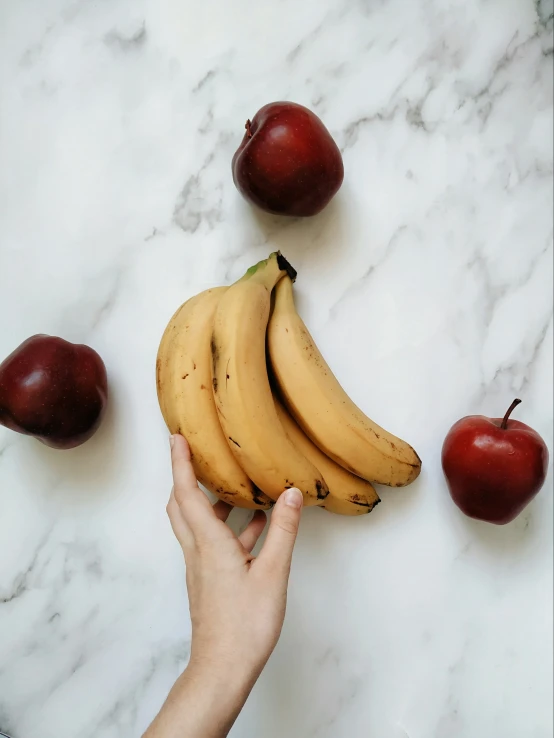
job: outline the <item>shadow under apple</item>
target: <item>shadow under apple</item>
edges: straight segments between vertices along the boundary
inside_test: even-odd
[[[250,207],[251,214],[263,235],[263,242],[268,244],[268,252],[278,250],[284,255],[299,272],[315,260],[324,262],[327,268],[332,271],[348,259],[348,253],[354,241],[349,236],[349,232],[346,201],[340,191],[327,207],[320,213],[314,216],[303,218],[296,218],[269,214],[254,206]]]
[[[30,466],[26,473],[35,488],[38,487],[37,480],[50,479],[49,492],[45,493],[41,484],[36,493],[67,503],[87,503],[92,500],[99,501],[109,497],[112,484],[121,461],[121,457],[116,440],[116,429],[120,415],[117,400],[112,397],[116,393],[111,392],[101,425],[90,439],[76,448],[65,450],[52,449],[29,437],[24,440],[25,448],[20,451]]]
[[[522,550],[532,548],[535,543],[537,531],[537,523],[534,512],[534,503],[531,503],[516,519],[505,525],[496,525],[467,517],[460,511],[455,510],[470,539],[476,541],[491,552],[501,555],[510,553],[517,549],[521,555]]]

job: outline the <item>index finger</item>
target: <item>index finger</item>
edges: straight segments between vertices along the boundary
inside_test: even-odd
[[[185,520],[193,532],[210,524],[215,518],[212,506],[206,496],[199,487],[197,481],[192,464],[190,448],[183,436],[177,434],[170,437],[171,456],[174,485],[174,496]]]

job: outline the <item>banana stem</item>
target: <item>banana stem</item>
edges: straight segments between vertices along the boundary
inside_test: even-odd
[[[296,278],[297,272],[280,252],[274,252],[266,259],[261,261],[249,268],[241,280],[255,279],[263,283],[272,288],[275,284],[285,273],[290,277],[293,282]]]

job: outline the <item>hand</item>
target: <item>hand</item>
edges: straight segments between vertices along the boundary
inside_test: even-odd
[[[287,586],[293,550],[300,518],[302,495],[298,490],[288,490],[275,507],[264,548],[257,559],[251,553],[266,524],[265,511],[257,511],[243,533],[237,538],[225,523],[233,507],[223,502],[217,502],[213,507],[198,486],[191,464],[189,446],[181,436],[174,436],[172,452],[174,487],[167,509],[172,528],[184,552],[192,626],[191,665],[213,664],[218,668],[225,666],[245,669],[250,674],[258,675],[272,652],[280,634],[285,614]]]
[[[265,526],[266,514],[258,510],[244,531],[237,538],[225,524],[232,507],[221,501],[212,506],[198,486],[192,467],[188,445],[180,435],[171,439],[174,487],[167,508],[173,530],[184,552],[192,627],[191,655],[189,665],[154,723],[146,735],[150,738],[174,737],[219,738],[226,735],[276,644],[284,621],[289,573],[303,503],[301,491],[295,489],[287,490],[276,503],[265,543],[257,559],[251,553]]]

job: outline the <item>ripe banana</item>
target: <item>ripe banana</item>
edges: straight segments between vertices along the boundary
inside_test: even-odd
[[[277,416],[267,373],[265,342],[272,288],[287,273],[296,273],[279,253],[272,253],[269,258],[250,268],[243,278],[230,287],[221,298],[216,311],[211,345],[213,362],[213,391],[221,425],[230,447],[240,465],[257,486],[275,501],[286,488],[295,486],[303,492],[305,505],[321,504],[328,494],[328,489],[318,469],[304,457],[288,438]]]
[[[267,341],[269,357],[278,388],[290,412],[310,438],[329,456],[350,472],[367,480],[391,486],[403,486],[412,482],[420,473],[421,462],[414,449],[405,442],[384,430],[367,417],[350,399],[323,358],[295,308],[292,281],[286,276],[278,284],[275,290],[274,309],[268,326]]]
[[[286,432],[292,442],[322,473],[329,487],[329,494],[323,503],[322,507],[331,512],[342,515],[355,516],[370,513],[380,501],[378,494],[370,483],[350,473],[324,453],[309,439],[277,398],[275,397],[275,404],[279,417]]]
[[[207,290],[187,301],[172,317],[163,335],[158,352],[156,368],[158,398],[163,417],[171,433],[182,433],[187,439],[191,450],[193,467],[198,480],[216,496],[234,506],[252,509],[268,509],[274,503],[256,487],[240,467],[230,450],[220,425],[212,392],[212,361],[210,345],[214,315],[217,305],[227,289],[223,287]]]

